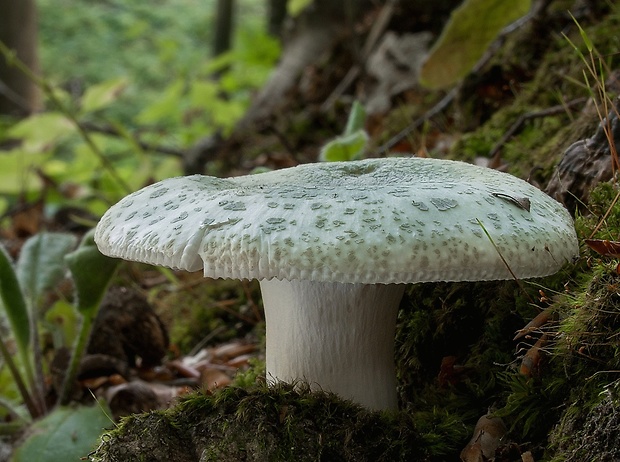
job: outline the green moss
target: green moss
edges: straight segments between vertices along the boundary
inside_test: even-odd
[[[582,275],[581,289],[572,296],[567,296],[561,301],[562,317],[559,323],[557,340],[553,349],[553,359],[556,378],[562,377],[569,387],[563,400],[564,408],[558,424],[551,433],[549,454],[556,460],[590,461],[616,460],[620,452],[617,442],[617,433],[620,423],[618,412],[618,389],[617,372],[620,368],[620,344],[617,339],[620,334],[620,276],[616,270],[617,261],[610,262],[590,260],[590,271]]]
[[[145,458],[151,461],[165,460],[242,461],[288,460],[305,461],[328,460],[374,461],[413,460],[442,460],[451,448],[446,443],[455,432],[462,436],[465,428],[439,411],[422,416],[403,413],[389,413],[371,412],[328,393],[312,392],[305,386],[278,385],[273,387],[259,386],[249,389],[231,387],[210,395],[192,395],[170,410],[132,416],[124,420],[118,428],[103,436],[101,445],[90,459],[94,461],[137,461]]]
[[[397,332],[397,363],[400,397],[403,408],[415,414],[419,420],[426,412],[442,413],[464,430],[458,435],[453,432],[455,451],[446,460],[454,460],[470,438],[476,421],[490,409],[504,406],[507,398],[512,392],[510,383],[513,377],[519,378],[515,350],[517,343],[513,341],[514,334],[540,311],[531,303],[538,300],[538,291],[542,286],[550,293],[561,288],[566,279],[565,274],[533,282],[521,281],[520,285],[513,281],[465,283],[418,284],[411,287],[409,301],[400,311]],[[510,411],[502,414],[510,426],[513,419]],[[455,361],[455,367],[446,367],[446,362],[451,356]],[[544,404],[544,395],[536,395],[538,404]],[[515,429],[514,434],[519,436],[521,429]]]
[[[578,216],[576,220],[576,228],[580,236],[585,238],[600,239],[604,239],[615,241],[620,240],[620,203],[616,201],[619,191],[615,184],[608,182],[604,182],[599,184],[591,191],[587,209],[589,213],[585,215]],[[584,248],[587,253],[592,256],[596,256],[596,254]]]
[[[478,400],[482,390],[471,391],[471,387],[478,386],[485,387],[495,382],[493,374],[504,369],[496,365],[511,363],[514,350],[513,334],[537,312],[527,303],[535,296],[537,288],[523,283],[526,293],[513,281],[498,282],[422,284],[414,285],[410,292],[411,305],[401,310],[397,335],[397,366],[399,373],[403,402],[415,402],[420,389],[426,383],[436,384],[442,359],[448,356],[456,356],[459,364],[467,372],[459,378],[457,388],[465,393],[473,393],[471,400]],[[473,408],[485,406],[479,402]],[[492,392],[486,399],[493,400]]]
[[[560,422],[553,431],[550,438],[555,453],[550,460],[554,462],[564,461],[569,462],[611,462],[620,459],[620,447],[618,443],[618,432],[620,428],[620,405],[619,382],[615,381],[611,384],[602,388],[598,394],[596,402],[589,402],[582,399],[576,400],[566,409]]]
[[[211,344],[224,342],[234,338],[242,337],[254,328],[258,321],[251,309],[247,297],[249,292],[254,300],[260,300],[258,285],[255,281],[248,285],[248,293],[238,281],[230,280],[205,280],[199,274],[197,279],[182,282],[182,290],[175,290],[153,294],[151,298],[157,307],[157,311],[170,331],[171,343],[179,347],[181,352],[188,352],[208,335]]]
[[[599,115],[591,108],[584,110],[586,103],[556,114],[539,117],[533,116],[542,109],[565,104],[579,98],[589,97],[595,85],[594,77],[589,78],[590,89],[584,81],[585,63],[566,38],[560,35],[548,36],[549,28],[536,32],[537,24],[530,24],[511,37],[489,66],[489,73],[499,74],[490,85],[495,86],[510,85],[511,76],[518,75],[517,81],[524,82],[519,88],[512,88],[513,95],[487,102],[487,105],[499,105],[487,118],[482,111],[480,95],[472,91],[471,98],[461,102],[462,120],[482,120],[475,130],[464,135],[453,147],[451,157],[469,161],[478,156],[487,157],[492,148],[521,116],[530,116],[512,138],[503,145],[501,152],[502,163],[508,163],[511,173],[526,178],[535,167],[543,169],[543,177],[548,178],[552,167],[571,143],[592,135],[593,129],[599,121]],[[603,69],[616,69],[620,56],[616,53],[620,39],[615,31],[620,27],[620,11],[615,7],[603,20],[593,25],[583,24],[584,30],[606,63]],[[567,17],[560,21],[556,14],[557,30],[564,29],[572,42],[587,56],[588,52],[574,23]]]
[[[588,435],[596,434],[598,438],[606,438],[605,428],[600,426],[596,420],[603,413],[601,391],[609,389],[611,382],[617,378],[611,371],[620,370],[620,344],[616,341],[620,332],[620,277],[616,270],[617,262],[598,261],[591,258],[588,265],[577,265],[569,292],[560,293],[551,307],[558,315],[557,319],[544,325],[541,332],[533,334],[532,344],[543,332],[548,338],[538,373],[527,378],[516,371],[508,371],[500,377],[505,389],[504,406],[498,411],[511,427],[513,438],[531,441],[537,460],[611,460],[603,457],[605,446],[596,447],[588,443]],[[605,416],[611,420],[617,418],[609,412],[609,401],[605,406]],[[618,402],[614,396],[612,403]]]

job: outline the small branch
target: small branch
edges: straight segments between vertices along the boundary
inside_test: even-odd
[[[365,62],[373,51],[386,28],[393,15],[397,1],[395,0],[388,0],[387,4],[383,6],[382,10],[378,15],[369,33],[361,54],[361,61]],[[340,96],[344,93],[360,74],[363,68],[363,64],[358,63],[349,69],[347,73],[321,106],[321,111],[326,112],[332,107]]]
[[[401,141],[407,137],[412,132],[421,126],[430,119],[445,110],[452,102],[454,100],[460,89],[460,85],[455,87],[448,93],[444,97],[422,116],[417,119],[391,138],[377,149],[377,153],[386,153]]]
[[[529,300],[532,305],[535,305],[535,302],[525,289],[520,279],[516,275],[508,263],[505,259],[500,250],[495,243],[493,239],[480,220],[476,218],[476,220],[483,231],[498,254],[503,263],[523,293]]]
[[[488,155],[489,159],[497,155],[502,148],[514,135],[520,131],[525,123],[526,122],[533,119],[547,117],[561,114],[567,112],[567,109],[584,104],[588,99],[584,97],[582,98],[578,98],[569,102],[547,108],[543,110],[525,113],[518,117],[518,118],[504,134],[491,150]]]
[[[144,151],[151,151],[169,155],[180,158],[184,157],[184,151],[177,149],[153,144],[141,141],[134,136],[132,136],[132,141]],[[126,136],[123,132],[111,126],[103,126],[97,125],[91,122],[80,122],[80,126],[86,131],[100,133],[120,138],[125,138]]]
[[[1,337],[0,340],[0,351],[5,363],[9,369],[21,396],[32,418],[36,418],[42,415],[42,411],[33,400],[12,358],[13,358]]]

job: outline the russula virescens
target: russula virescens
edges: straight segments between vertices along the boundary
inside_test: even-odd
[[[205,277],[260,280],[267,326],[266,368],[269,381],[304,381],[376,410],[397,407],[393,349],[397,309],[407,283],[427,281],[473,281],[536,277],[552,274],[579,253],[571,216],[559,203],[524,181],[504,173],[459,162],[416,158],[387,158],[348,162],[308,164],[261,174],[223,179],[198,175],[166,179],[127,196],[107,211],[96,228],[95,240],[102,253],[110,256],[191,271],[203,270]]]

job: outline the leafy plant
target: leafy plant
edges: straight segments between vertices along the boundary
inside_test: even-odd
[[[312,3],[312,0],[288,0],[287,5],[287,10],[288,14],[292,17],[296,17]]]
[[[173,78],[170,84],[164,88],[158,98],[143,107],[135,120],[141,126],[156,127],[158,134],[165,133],[167,137],[184,147],[190,146],[201,138],[217,132],[229,133],[248,107],[253,92],[265,82],[281,52],[277,40],[264,33],[247,31],[240,34],[238,42],[234,48],[199,66],[190,74],[181,73]]]
[[[75,408],[67,407],[60,407],[42,419],[34,423],[31,428],[33,434],[23,442],[15,451],[12,457],[12,462],[64,462],[68,460],[78,460],[93,450],[94,445],[105,427],[109,427],[110,422],[105,412],[96,406]]]
[[[201,138],[217,132],[228,133],[245,112],[254,91],[264,83],[280,53],[280,48],[276,39],[252,28],[240,32],[234,48],[212,60],[202,60],[186,67],[169,67],[165,79],[159,82],[159,90],[133,104],[129,113],[123,109],[135,96],[137,77],[114,77],[91,84],[78,97],[53,84],[51,80],[34,74],[16,58],[7,47],[0,43],[0,53],[41,88],[46,97],[49,110],[14,123],[0,133],[0,141],[4,141],[2,153],[3,167],[0,173],[0,193],[9,198],[32,198],[44,192],[50,193],[51,185],[62,194],[64,186],[79,185],[79,195],[70,198],[79,200],[81,205],[96,215],[101,213],[110,205],[100,200],[103,196],[113,201],[155,179],[181,174],[180,159],[184,151]],[[11,204],[8,200],[0,204],[0,213]]]
[[[52,109],[46,112],[35,114],[12,125],[0,137],[10,141],[2,152],[3,167],[0,173],[0,193],[9,198],[24,197],[28,199],[46,192],[48,196],[48,203],[53,202],[48,195],[56,191],[61,194],[66,186],[78,186],[80,193],[74,197],[95,214],[102,212],[108,206],[97,199],[95,191],[113,199],[118,198],[141,186],[150,178],[178,173],[180,169],[176,158],[145,156],[140,141],[129,131],[112,122],[101,122],[101,111],[115,104],[127,85],[127,79],[116,79],[102,82],[87,89],[79,99],[73,101],[66,92],[54,87],[47,81],[34,75],[16,59],[14,64],[41,87],[48,98]],[[11,52],[0,42],[0,51],[7,57]],[[92,126],[99,127],[99,132],[93,131]],[[67,197],[60,196],[60,200],[66,201]],[[125,156],[130,151],[133,156]]]
[[[346,126],[343,134],[325,144],[321,149],[319,157],[321,161],[328,161],[330,162],[356,160],[362,157],[370,139],[367,133],[364,129],[366,114],[364,107],[356,100],[352,106]]]
[[[71,362],[59,394],[61,403],[66,403],[77,373],[78,365],[87,345],[93,321],[108,284],[119,261],[101,255],[93,242],[91,233],[85,236],[77,249],[70,251],[75,247],[76,239],[72,235],[61,233],[40,233],[25,242],[15,268],[12,264],[6,251],[0,247],[0,295],[2,310],[0,319],[6,318],[18,354],[14,357],[4,335],[0,340],[0,355],[9,370],[30,418],[36,419],[48,412],[45,401],[45,380],[43,376],[43,363],[39,343],[38,327],[43,315],[41,308],[44,296],[64,278],[67,268],[71,272],[76,290],[77,299],[75,308],[82,317],[81,327],[73,348]],[[22,415],[21,411],[6,400],[0,404],[8,409],[14,417]]]

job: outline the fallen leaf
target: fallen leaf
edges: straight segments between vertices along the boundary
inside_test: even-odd
[[[532,455],[531,451],[525,451],[521,456],[522,462],[535,462],[535,461]]]
[[[532,0],[522,0],[514,2],[506,2],[502,0],[467,0],[453,11],[449,20],[440,37],[434,45],[426,61],[423,65],[420,78],[422,84],[431,89],[437,89],[449,87],[467,75],[502,29],[511,22],[526,14],[530,7]]]
[[[500,446],[503,437],[507,431],[502,419],[498,417],[493,417],[487,414],[481,417],[476,424],[472,438],[466,447],[462,451],[460,455],[461,461],[466,462],[482,462],[488,460],[494,459],[496,449]]]
[[[219,370],[215,369],[205,369],[201,375],[201,381],[205,387],[209,390],[211,390],[224,387],[230,384],[232,380],[227,374]]]
[[[602,240],[590,239],[586,239],[585,242],[591,249],[600,254],[604,256],[620,257],[620,242],[616,241]]]
[[[214,349],[212,353],[214,359],[221,360],[225,361],[236,357],[241,355],[250,353],[256,350],[256,345],[236,342],[225,344]]]
[[[249,360],[255,357],[255,355],[251,354],[244,354],[246,355],[241,355],[234,358],[230,360],[226,363],[226,365],[237,369],[248,365],[249,364]]]
[[[537,374],[539,370],[541,361],[544,353],[543,348],[547,341],[547,335],[542,335],[537,341],[526,353],[522,360],[519,373],[527,377],[531,377]]]

